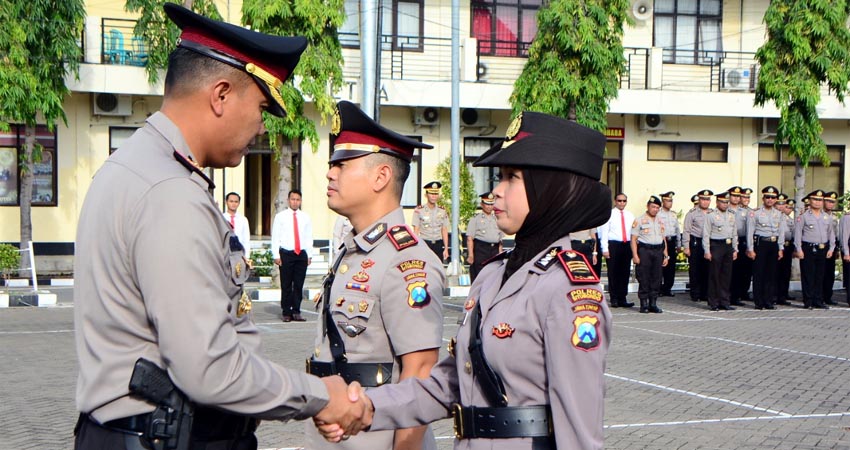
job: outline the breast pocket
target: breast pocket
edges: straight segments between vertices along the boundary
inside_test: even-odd
[[[651,225],[649,224],[641,224],[639,227],[639,233],[642,234],[649,234],[651,231]]]

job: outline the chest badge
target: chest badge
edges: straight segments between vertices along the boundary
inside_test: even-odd
[[[235,273],[237,277],[240,277],[242,272],[242,263],[240,262],[236,264],[235,269]]]
[[[492,330],[492,334],[498,338],[502,339],[506,338],[511,337],[515,330],[515,329],[508,324],[504,322],[494,326]]]
[[[375,261],[371,259],[366,259],[362,261],[361,262],[361,268],[364,269],[364,270],[374,266],[375,265]]]
[[[355,274],[352,277],[353,280],[360,283],[363,283],[369,280],[370,276],[366,272],[362,271],[360,271]]]
[[[344,274],[348,271],[348,267],[349,268],[347,264],[341,264],[339,268],[339,272],[340,274]]]
[[[237,307],[237,317],[241,317],[249,313],[252,309],[252,302],[245,292],[243,291]]]
[[[344,297],[339,297],[336,301],[335,303],[337,307],[341,307],[344,303],[345,301]]]
[[[364,313],[368,310],[369,306],[368,302],[364,301],[366,300],[361,300],[358,305],[358,309],[360,313]]]
[[[475,305],[476,304],[476,300],[473,298],[468,298],[464,304],[464,309],[468,311],[472,309]]]

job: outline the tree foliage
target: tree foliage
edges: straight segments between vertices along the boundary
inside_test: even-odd
[[[620,76],[626,66],[622,42],[625,23],[630,21],[627,15],[630,0],[552,0],[540,9],[537,16],[538,32],[529,50],[529,59],[515,84],[511,99],[514,115],[523,110],[537,111],[570,119],[597,130],[604,130],[607,125],[606,115],[609,101],[617,96]]]
[[[775,140],[776,148],[788,144],[789,155],[796,157],[804,168],[814,157],[828,164],[826,145],[821,137],[822,129],[816,108],[821,99],[820,86],[825,83],[831,92],[843,103],[850,79],[850,29],[847,24],[850,17],[850,2],[846,0],[772,0],[764,17],[767,29],[768,38],[756,54],[760,67],[755,97],[755,104],[761,106],[770,101],[775,103],[781,115]]]
[[[470,219],[475,215],[478,201],[478,196],[475,191],[474,180],[468,163],[461,163],[459,167],[460,171],[459,178],[460,182],[459,195],[459,227],[465,230]],[[438,204],[447,210],[451,218],[453,205],[451,203],[452,197],[451,193],[452,189],[451,178],[451,158],[449,157],[439,163],[436,170],[436,177],[442,183],[441,194]],[[465,241],[460,244],[465,245]]]

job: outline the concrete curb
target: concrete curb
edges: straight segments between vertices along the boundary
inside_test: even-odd
[[[22,306],[39,307],[49,307],[57,305],[57,295],[48,291],[41,291],[36,293],[28,292],[0,294],[0,308],[18,307]]]

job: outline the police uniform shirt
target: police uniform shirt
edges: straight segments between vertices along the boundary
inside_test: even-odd
[[[496,220],[495,214],[486,214],[482,211],[476,214],[469,222],[467,228],[467,236],[489,243],[498,243],[504,237],[504,233],[498,228]]]
[[[701,208],[697,207],[687,213],[684,220],[683,231],[683,245],[689,245],[691,235],[692,237],[702,238],[703,229],[705,218],[711,211],[711,209],[702,210]]]
[[[795,227],[795,221],[793,217],[789,214],[783,213],[784,217],[785,225],[784,245],[786,243],[792,243],[794,239]]]
[[[414,210],[412,220],[412,225],[418,228],[418,233],[421,238],[429,241],[442,240],[442,227],[449,228],[449,222],[447,213],[445,209],[437,205],[433,209],[426,205],[420,205]]]
[[[839,240],[841,244],[842,255],[850,255],[850,244],[848,244],[848,239],[850,239],[850,214],[846,214],[841,217],[839,224]]]
[[[739,238],[744,238],[747,234],[747,221],[750,214],[753,210],[752,208],[738,205],[740,206],[734,208],[734,211],[736,219],[736,229],[738,233]]]
[[[583,241],[581,242],[592,240],[594,237],[593,233],[596,229],[589,229],[587,230],[582,230],[570,233],[569,237],[571,241]]]
[[[834,248],[835,235],[832,225],[832,216],[820,210],[820,214],[816,215],[811,209],[807,210],[797,218],[794,233],[794,240],[796,251],[801,252],[803,243],[824,244],[824,248],[831,252]]]
[[[754,235],[761,237],[773,238],[780,251],[783,251],[784,241],[779,239],[780,235],[784,237],[785,227],[784,213],[775,208],[767,209],[763,206],[758,209],[751,212],[748,217],[747,222],[747,245],[748,251],[754,251]]]
[[[178,128],[164,114],[157,112],[110,157],[94,177],[81,212],[76,243],[74,304],[76,348],[80,364],[77,386],[77,408],[101,423],[152,411],[154,405],[129,395],[128,385],[135,361],[142,356],[167,369],[173,382],[192,399],[204,404],[219,405],[229,411],[269,419],[306,419],[318,413],[328,401],[328,393],[321,380],[297,370],[290,370],[257,357],[260,351],[260,336],[243,297],[243,285],[248,276],[241,245],[210,194],[211,182],[174,151],[190,157],[190,150]]]
[[[738,237],[736,227],[736,218],[734,213],[728,210],[724,212],[717,209],[711,212],[706,218],[704,225],[702,245],[705,252],[710,254],[710,240],[724,239],[733,246],[733,251],[737,251],[738,245]]]
[[[664,224],[665,228],[665,238],[675,237],[678,238],[681,234],[681,230],[677,214],[674,211],[661,208],[658,213],[657,217],[661,218]]]
[[[329,299],[333,323],[337,323],[345,348],[345,354],[349,363],[378,363],[393,362],[392,382],[398,382],[403,354],[442,347],[443,318],[442,295],[446,280],[442,265],[432,251],[421,241],[398,250],[390,236],[395,226],[405,224],[403,210],[399,207],[358,234],[350,233],[343,238],[345,253],[337,269]],[[348,449],[391,449],[394,433],[390,431],[360,434],[340,444],[329,443],[319,436],[311,422],[307,427],[311,442],[308,448]],[[319,319],[315,354],[316,360],[328,362],[333,360],[328,340],[323,331],[324,320]],[[346,326],[353,334],[345,333]],[[428,448],[427,438],[422,442]]]
[[[645,213],[633,222],[631,232],[631,236],[637,236],[637,242],[650,245],[658,245],[664,243],[665,229],[664,222],[656,216],[655,218],[652,217]]]
[[[603,376],[611,335],[611,315],[598,280],[582,283],[571,281],[562,263],[547,258],[548,248],[523,265],[502,285],[507,259],[498,259],[485,266],[471,287],[466,307],[470,311],[476,302],[480,303],[482,315],[480,328],[487,361],[504,382],[508,407],[551,404],[552,422],[557,449],[602,449],[604,434],[602,424],[605,381]],[[372,430],[410,427],[448,417],[455,402],[466,406],[491,406],[472,372],[469,351],[471,318],[459,327],[453,353],[434,366],[428,379],[408,379],[399,384],[382,386],[367,392],[375,407]],[[472,439],[455,442],[455,447],[474,450],[532,450],[532,438]],[[567,237],[551,243],[552,247],[571,248]]]

